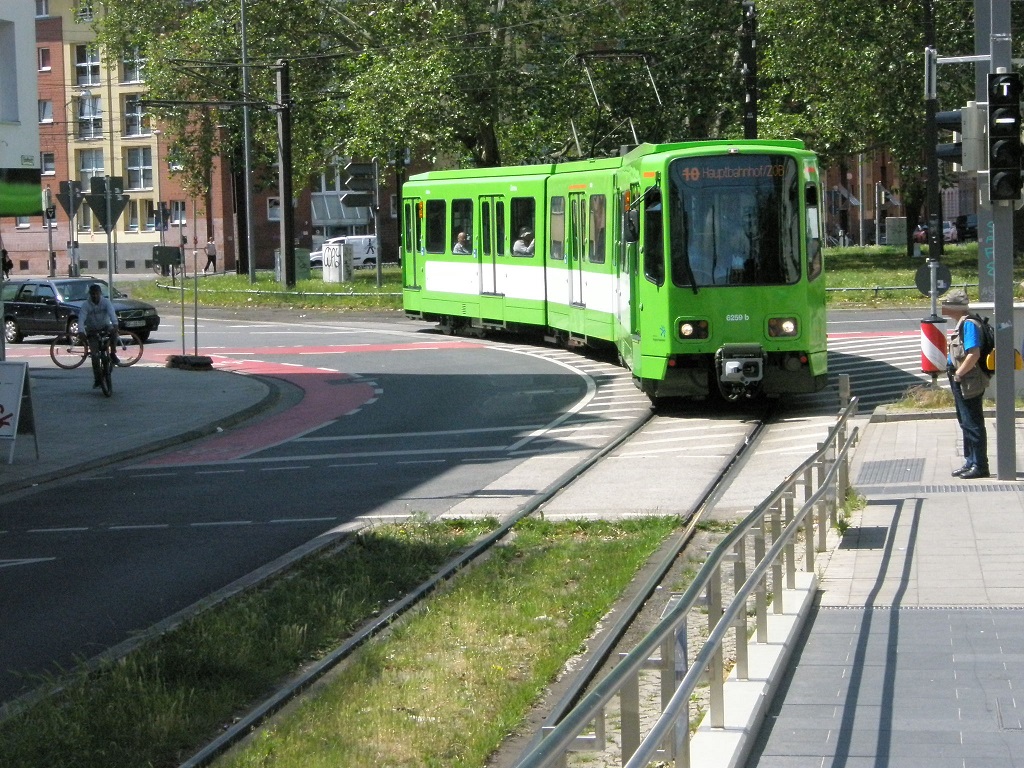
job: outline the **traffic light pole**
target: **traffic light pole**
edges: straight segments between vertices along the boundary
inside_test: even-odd
[[[279,190],[281,217],[280,238],[280,258],[284,260],[281,271],[286,288],[294,288],[296,281],[294,231],[294,218],[292,172],[290,89],[289,67],[287,61],[279,59],[276,63],[277,73],[277,96],[279,179]]]
[[[1013,215],[1015,200],[992,200],[993,267],[996,358],[995,384],[997,477],[1001,480],[1015,480],[1016,475],[1015,397],[1014,376],[1013,269]],[[1011,0],[991,0],[991,73],[1008,72],[1012,71],[1011,36]],[[1020,121],[1018,117],[1016,129],[1019,162]],[[1017,114],[1021,113],[1019,89],[1016,96]],[[993,118],[990,104],[989,127]],[[992,149],[990,135],[990,166]]]

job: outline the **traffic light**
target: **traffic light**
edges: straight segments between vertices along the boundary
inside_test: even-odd
[[[968,172],[982,169],[982,151],[983,134],[979,109],[976,102],[972,101],[959,110],[939,112],[935,115],[937,129],[954,131],[954,142],[936,145],[936,155],[939,160],[960,164],[960,170]]]
[[[1021,148],[1021,109],[1022,79],[1019,73],[989,73],[988,78],[988,136],[989,188],[991,200],[1015,200],[1020,197],[1022,188]]]
[[[351,161],[346,164],[345,169],[347,175],[345,183],[346,190],[343,194],[342,201],[346,207],[376,207],[378,186],[376,161],[365,163]]]

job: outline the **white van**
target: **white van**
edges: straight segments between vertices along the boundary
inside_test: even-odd
[[[378,253],[377,238],[373,235],[352,235],[344,237],[344,241],[347,246],[351,246],[352,254],[352,263],[354,267],[365,267],[376,266]]]

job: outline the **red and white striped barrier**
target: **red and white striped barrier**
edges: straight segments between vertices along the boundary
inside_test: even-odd
[[[927,318],[921,321],[921,369],[923,373],[935,374],[946,371],[947,361],[947,343],[944,331],[940,325],[946,322],[944,318]]]

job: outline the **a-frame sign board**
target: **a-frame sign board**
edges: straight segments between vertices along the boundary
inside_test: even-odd
[[[16,438],[18,434],[32,434],[35,446],[36,459],[39,459],[38,440],[35,431],[28,363],[20,362],[0,362],[0,441],[10,441],[7,464],[13,463]]]

